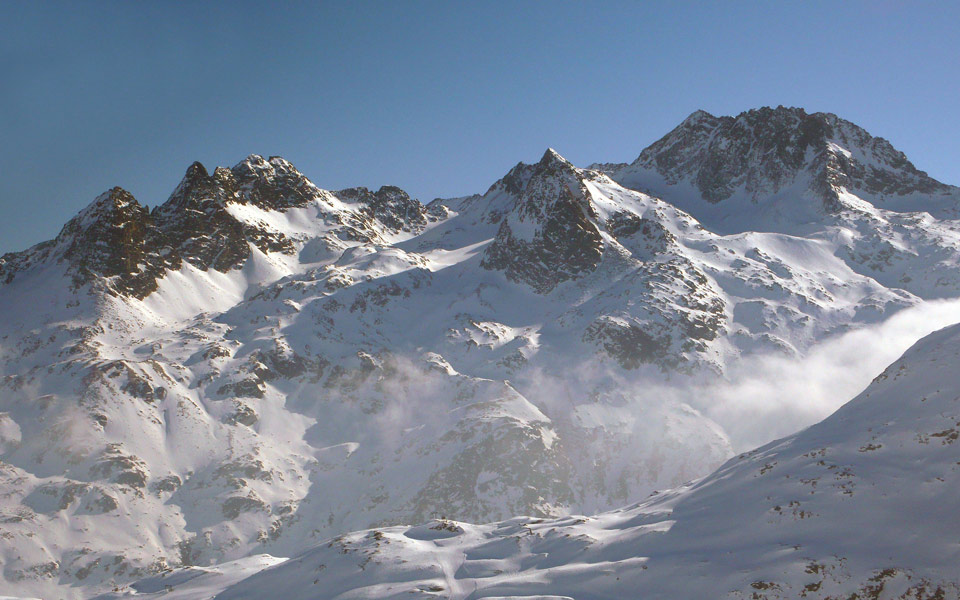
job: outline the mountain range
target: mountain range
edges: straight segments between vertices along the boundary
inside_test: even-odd
[[[192,164],[168,201],[150,210],[121,188],[110,189],[68,222],[55,239],[0,258],[0,562],[4,592],[25,596],[79,598],[110,591],[262,598],[282,581],[295,597],[316,597],[315,579],[328,597],[622,597],[624,590],[645,589],[651,597],[745,597],[952,597],[959,581],[941,577],[956,554],[956,531],[923,515],[949,515],[949,480],[957,463],[949,365],[956,364],[956,331],[945,330],[922,342],[861,395],[819,425],[752,451],[716,409],[715,397],[688,392],[731,377],[737,366],[763,356],[799,361],[819,345],[934,300],[960,297],[960,189],[934,181],[885,141],[834,115],[778,106],[718,118],[699,110],[629,163],[574,166],[551,148],[534,164],[520,163],[482,194],[421,204],[399,188],[322,190],[283,158],[252,155],[230,169]],[[785,434],[814,423],[789,422]],[[870,524],[894,520],[887,532]]]

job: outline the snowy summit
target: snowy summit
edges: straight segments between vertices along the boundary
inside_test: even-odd
[[[827,410],[786,390],[746,409],[725,400],[751,368],[802,363],[821,348],[939,300],[960,297],[960,189],[931,179],[886,141],[835,115],[778,106],[720,118],[699,110],[629,163],[577,167],[550,148],[533,164],[519,163],[484,193],[423,204],[395,186],[323,190],[283,158],[252,155],[230,168],[192,164],[167,201],[150,210],[122,188],[111,188],[69,221],[54,239],[0,258],[0,528],[0,593],[25,598],[260,598],[282,589],[287,598],[798,598],[957,598],[955,488],[960,453],[954,372],[960,362],[960,334],[950,327],[920,341],[855,398],[835,397]]]

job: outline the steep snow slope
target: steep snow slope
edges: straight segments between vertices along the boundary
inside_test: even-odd
[[[821,423],[730,460],[710,476],[678,489],[657,494],[635,506],[591,517],[572,516],[548,520],[523,517],[481,526],[440,519],[421,526],[380,528],[341,536],[235,584],[225,581],[216,600],[268,597],[280,588],[290,600],[330,598],[574,598],[580,600],[626,598],[814,598],[955,599],[960,597],[960,523],[954,518],[957,510],[956,487],[960,481],[960,389],[955,373],[960,360],[960,324],[925,337],[875,379],[868,389]],[[168,579],[183,597],[203,598],[207,595],[190,595],[191,585],[175,572]]]
[[[0,415],[0,555],[4,585],[21,594],[73,598],[180,565],[205,566],[261,553],[287,557],[341,532],[440,517],[487,522],[525,513],[540,518],[603,511],[710,472],[742,444],[707,416],[714,398],[662,392],[703,388],[756,356],[802,357],[823,340],[879,321],[926,298],[956,295],[957,223],[924,214],[895,212],[852,198],[872,218],[849,225],[827,212],[810,232],[766,230],[718,235],[668,201],[624,187],[597,170],[577,169],[551,149],[534,165],[519,164],[484,194],[421,205],[397,188],[321,191],[284,159],[252,156],[230,169],[194,164],[166,203],[149,211],[118,187],[99,198],[51,241],[0,260]]]

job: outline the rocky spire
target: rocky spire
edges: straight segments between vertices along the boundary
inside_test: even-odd
[[[596,214],[583,179],[584,174],[551,148],[546,151],[539,162],[529,168],[518,164],[503,180],[502,189],[508,191],[519,189],[514,207],[504,217],[494,240],[486,250],[481,264],[484,268],[503,271],[509,279],[528,284],[540,293],[547,293],[563,281],[576,278],[594,269],[599,263],[602,252],[602,238],[595,222]]]

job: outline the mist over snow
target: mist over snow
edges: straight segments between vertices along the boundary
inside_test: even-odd
[[[667,388],[658,390],[658,394],[670,395],[687,402],[718,423],[730,440],[737,453],[788,435],[822,420],[859,393],[889,364],[920,339],[932,332],[960,322],[960,300],[933,300],[905,309],[884,321],[834,336],[814,346],[802,357],[748,357],[732,363],[725,377],[715,385],[699,386],[685,390]]]
[[[802,356],[772,355],[750,355],[730,361],[724,374],[666,378],[659,372],[628,373],[597,360],[586,360],[568,370],[544,369],[528,373],[513,381],[519,390],[556,422],[575,421],[582,427],[612,429],[645,446],[662,437],[665,424],[684,415],[711,420],[710,430],[729,442],[730,454],[744,451],[794,433],[822,420],[863,390],[884,368],[918,340],[939,329],[960,322],[960,300],[931,300],[903,309],[888,319],[832,335],[811,346]],[[637,447],[626,447],[621,460],[628,463],[643,451]]]
[[[237,583],[227,578],[216,600],[247,600],[287,585],[290,600],[325,598],[502,598],[608,600],[615,598],[720,598],[734,600],[856,599],[911,600],[956,600],[960,595],[957,569],[960,522],[956,518],[960,450],[952,440],[959,434],[957,366],[960,358],[960,326],[951,326],[925,338],[886,369],[861,395],[821,422],[783,440],[743,453],[700,481],[657,494],[626,507],[594,515],[545,519],[520,516],[493,524],[472,524],[440,519],[416,526],[382,527],[341,536]]]
[[[271,562],[254,556],[292,557],[333,543],[349,532],[449,518],[462,523],[508,522],[517,515],[550,521],[613,510],[650,497],[681,498],[683,488],[744,456],[759,461],[773,450],[750,448],[814,424],[853,396],[915,339],[957,318],[960,293],[960,190],[931,179],[885,141],[832,114],[777,107],[720,118],[698,110],[631,163],[577,167],[551,148],[534,164],[519,163],[481,194],[423,204],[395,186],[325,191],[282,157],[249,156],[231,168],[192,163],[166,203],[149,211],[124,189],[112,188],[67,222],[56,239],[0,258],[0,340],[0,555],[3,583],[25,596],[79,598],[179,569],[177,576],[216,564],[238,577]],[[419,540],[453,537],[467,526],[439,523],[414,531]],[[840,457],[826,468],[843,493],[850,461]],[[422,590],[461,589],[450,572]],[[880,442],[857,438],[841,444],[873,452]],[[952,444],[947,426],[923,439]],[[640,561],[625,549],[602,560]],[[657,516],[650,527],[666,532],[674,521]],[[515,566],[484,563],[492,577]]]

